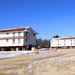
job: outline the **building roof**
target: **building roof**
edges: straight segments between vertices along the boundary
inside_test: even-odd
[[[70,37],[66,38],[61,38],[61,40],[64,40],[75,39],[75,37]]]
[[[75,39],[75,37],[65,37],[63,38],[54,38],[52,39],[59,40],[68,40]]]
[[[13,29],[9,29],[5,30],[0,30],[0,33],[5,32],[10,32],[19,31],[23,31],[27,28],[17,28]]]

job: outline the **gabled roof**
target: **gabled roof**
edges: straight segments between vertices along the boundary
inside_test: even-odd
[[[0,30],[0,34],[2,32],[12,32],[19,31],[23,31],[27,28],[17,28],[13,29],[9,29],[5,30]]]

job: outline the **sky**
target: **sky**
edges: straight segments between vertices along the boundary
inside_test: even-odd
[[[60,36],[58,37],[68,37],[75,36],[75,0],[0,0],[0,30],[5,29],[15,28],[24,27],[32,27],[35,31],[39,33],[37,36],[37,38],[47,39],[51,39],[53,36],[58,35]]]

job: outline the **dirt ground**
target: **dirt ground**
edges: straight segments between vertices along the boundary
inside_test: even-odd
[[[21,56],[10,58],[0,59],[0,75],[75,75],[75,49],[62,49],[64,50],[59,50],[56,52],[51,52],[43,54],[35,54],[27,56]]]

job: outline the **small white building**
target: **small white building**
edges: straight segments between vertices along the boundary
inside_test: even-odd
[[[37,32],[36,32],[30,27],[26,27],[24,28],[20,28],[10,29],[4,30],[0,30],[0,50],[25,50],[32,47],[32,46],[36,46],[36,36]]]
[[[50,40],[51,46],[51,48],[57,47],[58,48],[71,48],[75,47],[75,37],[70,37],[66,38],[53,38]]]

